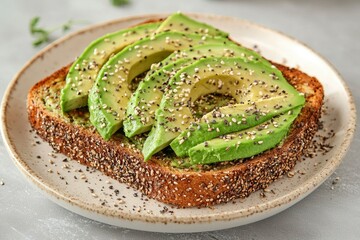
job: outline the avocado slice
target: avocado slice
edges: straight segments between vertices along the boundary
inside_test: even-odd
[[[95,81],[97,74],[106,61],[114,54],[135,41],[148,36],[154,32],[174,31],[178,32],[191,33],[213,36],[220,36],[227,37],[229,34],[204,23],[199,22],[180,13],[176,13],[171,15],[161,23],[160,22],[144,24],[131,28],[108,34],[92,42],[72,65],[66,79],[66,84],[61,93],[61,107],[64,112],[79,108],[87,105],[88,101],[88,94]]]
[[[176,154],[176,155],[181,157],[188,156],[189,150],[190,149],[198,144],[225,134],[246,129],[259,124],[272,118],[273,117],[288,111],[298,106],[302,106],[304,102],[301,97],[289,100],[289,95],[280,95],[282,96],[277,96],[267,99],[263,99],[255,102],[251,101],[245,102],[223,107],[212,111],[202,117],[199,122],[194,122],[175,139],[169,144]]]
[[[61,93],[61,107],[64,112],[79,108],[87,105],[88,99],[88,93],[95,81],[97,74],[100,69],[111,56],[133,42],[145,37],[154,32],[159,27],[160,23],[147,23],[131,28],[122,30],[102,36],[91,43],[88,46],[74,63],[72,64],[66,77],[66,84]]]
[[[174,63],[167,65],[159,70],[156,71],[152,74],[146,76],[144,80],[140,82],[136,91],[132,95],[128,103],[125,119],[123,123],[124,132],[127,137],[132,137],[139,134],[146,132],[150,130],[155,120],[155,112],[159,106],[163,95],[163,92],[167,84],[168,79],[182,67],[186,65],[189,62],[188,59],[183,59],[177,61]]]
[[[155,119],[155,111],[158,108],[169,79],[179,70],[187,66],[200,59],[208,57],[233,57],[237,56],[242,58],[246,61],[258,62],[259,61],[268,66],[272,64],[252,50],[245,48],[234,43],[225,45],[221,44],[207,44],[198,46],[180,51],[177,51],[171,54],[159,64],[152,67],[152,68],[144,79],[139,85],[137,89],[131,97],[127,108],[126,117],[124,124],[124,132],[127,137],[132,137],[138,134],[149,131],[154,123]]]
[[[251,157],[264,151],[272,148],[279,144],[287,134],[293,122],[299,114],[302,107],[299,106],[281,115],[279,115],[257,126],[244,130],[219,137],[199,144],[191,148],[189,152],[190,159],[187,159],[188,163],[185,162],[186,165],[207,164]]]
[[[147,139],[144,144],[143,153],[145,160],[149,159],[153,154],[159,151],[169,144],[174,138],[175,140],[171,147],[178,154],[182,156],[187,154],[188,149],[197,141],[203,142],[217,136],[232,132],[238,131],[247,127],[251,127],[252,124],[256,125],[267,120],[263,115],[267,115],[271,110],[262,112],[254,111],[253,114],[244,115],[244,112],[232,112],[231,114],[216,116],[210,121],[202,118],[200,126],[191,114],[189,105],[202,95],[215,92],[223,94],[230,94],[240,105],[256,103],[269,99],[273,99],[272,103],[276,111],[280,111],[285,106],[281,105],[284,97],[289,108],[300,105],[304,103],[304,97],[297,92],[284,78],[279,70],[273,67],[270,67],[259,62],[246,62],[241,58],[229,58],[223,57],[219,58],[208,58],[199,60],[191,65],[180,70],[176,74],[169,82],[170,88],[163,97],[159,108],[155,114],[156,118],[155,123]],[[200,131],[201,138],[184,144],[191,136],[194,131]],[[178,138],[178,136],[187,129],[186,135]],[[194,129],[195,124],[201,127]]]
[[[104,139],[109,139],[122,125],[127,105],[130,97],[132,93],[129,89],[129,85],[134,78],[138,75],[149,69],[152,64],[160,61],[176,50],[188,48],[194,45],[212,43],[233,44],[230,40],[220,37],[211,37],[195,34],[187,34],[176,32],[163,32],[138,41],[128,46],[111,58],[101,69],[97,77],[96,82],[89,94],[89,102],[90,120]]]
[[[192,33],[204,35],[217,36],[227,37],[228,35],[229,34],[205,23],[200,22],[193,19],[179,12],[177,12],[167,17],[162,23],[157,30],[157,32],[170,31],[175,31],[187,33]]]

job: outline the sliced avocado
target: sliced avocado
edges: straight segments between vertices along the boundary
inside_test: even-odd
[[[295,107],[303,105],[303,101],[300,99],[289,100],[289,95],[282,95],[254,102],[240,103],[220,108],[210,112],[202,117],[199,122],[195,122],[190,124],[189,128],[182,132],[177,138],[172,141],[170,145],[176,154],[176,155],[181,157],[188,156],[189,149],[190,149],[198,144],[225,134],[246,129],[255,126],[276,116],[282,113],[287,112]]]
[[[197,21],[183,14],[178,12],[171,15],[164,20],[157,30],[157,32],[170,31],[175,31],[187,33],[192,33],[204,35],[216,36],[220,36],[227,37],[228,35],[229,34],[205,23]]]
[[[150,130],[155,120],[155,112],[159,106],[162,98],[164,89],[167,84],[167,80],[189,61],[187,59],[183,59],[168,65],[148,76],[139,84],[137,89],[132,95],[127,106],[126,117],[123,123],[124,130],[126,137],[132,137],[134,136]]]
[[[138,75],[149,69],[152,64],[160,61],[176,50],[188,48],[194,45],[212,43],[233,44],[230,40],[220,37],[209,37],[196,34],[187,34],[176,32],[163,32],[141,40],[134,43],[128,46],[114,56],[103,66],[98,75],[95,84],[89,94],[89,108],[91,121],[103,138],[108,139],[121,127],[125,114],[126,109],[131,93],[129,89],[129,85],[134,78]]]
[[[146,37],[157,29],[160,23],[147,23],[135,27],[104,35],[91,43],[83,52],[76,61],[72,64],[66,77],[66,84],[61,93],[61,107],[64,112],[87,105],[88,99],[88,93],[95,81],[98,72],[104,64],[113,54],[118,52],[126,46],[142,38]]]
[[[214,137],[244,129],[244,125],[251,127],[249,123],[258,124],[268,119],[261,117],[268,112],[259,113],[256,111],[248,116],[241,112],[234,112],[230,115],[226,116],[220,115],[218,119],[214,119],[210,121],[204,119],[200,121],[200,129],[190,127],[198,124],[191,114],[189,106],[200,96],[215,92],[223,94],[228,94],[235,98],[238,104],[242,105],[269,99],[273,99],[273,106],[277,108],[269,111],[278,111],[285,106],[275,104],[277,103],[281,104],[283,100],[282,95],[286,100],[287,106],[294,107],[304,103],[304,97],[297,92],[284,78],[281,73],[276,68],[270,67],[259,62],[246,62],[241,58],[208,58],[199,60],[191,65],[180,70],[176,74],[169,82],[170,88],[163,97],[159,108],[156,112],[156,118],[155,123],[147,139],[144,144],[143,153],[145,160],[149,159],[153,154],[159,151],[177,137],[190,126],[186,133],[186,135],[175,140],[172,146],[176,154],[184,152],[187,155],[188,147],[195,146],[190,144],[184,144],[191,137],[192,132],[200,131],[200,139],[191,141],[192,143],[198,141],[203,142]],[[206,127],[203,130],[204,123]]]
[[[293,109],[281,115],[279,115],[255,127],[249,128],[248,129],[226,135],[198,144],[189,150],[190,161],[190,165],[201,164],[207,164],[251,157],[264,151],[272,148],[279,144],[287,134],[293,122],[299,114],[302,108],[301,106]]]
[[[145,78],[139,85],[137,89],[132,96],[127,107],[126,118],[124,122],[124,129],[126,137],[133,137],[133,136],[150,130],[155,120],[155,111],[158,108],[169,79],[179,70],[187,66],[200,59],[208,57],[240,57],[247,61],[257,62],[259,61],[268,66],[272,66],[270,62],[263,58],[255,52],[251,50],[236,44],[229,44],[225,45],[221,44],[205,44],[192,48],[174,52],[165,59],[159,64],[154,66],[147,76]]]

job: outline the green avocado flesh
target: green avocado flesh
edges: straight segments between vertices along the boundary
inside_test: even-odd
[[[149,131],[154,123],[155,119],[155,111],[158,108],[165,90],[168,85],[168,80],[179,70],[187,66],[200,59],[208,57],[240,57],[247,61],[256,62],[260,61],[265,65],[272,66],[269,62],[260,56],[255,52],[235,44],[229,44],[225,46],[222,44],[207,44],[184,50],[174,52],[161,62],[158,64],[153,66],[143,81],[139,85],[137,89],[132,96],[127,107],[126,117],[124,123],[124,131],[127,137],[132,137],[138,134]]]
[[[220,36],[227,37],[228,34],[207,24],[196,21],[180,13],[174,13],[162,22],[150,23],[144,24],[131,28],[105,35],[92,42],[72,65],[66,79],[66,85],[61,93],[61,107],[64,112],[74,109],[86,106],[88,103],[88,94],[93,85],[98,73],[101,68],[110,57],[120,51],[120,50],[136,41],[149,36],[154,32],[158,33],[172,30],[171,31],[200,34],[210,36]]]
[[[244,103],[240,103],[220,108],[210,112],[202,117],[199,122],[194,122],[175,139],[169,144],[176,154],[176,155],[181,157],[188,156],[189,149],[198,144],[225,134],[255,126],[280,114],[289,111],[295,107],[303,105],[303,99],[300,95],[297,99],[294,94],[290,97],[293,99],[289,101],[289,95],[280,95],[282,96],[265,99],[255,102],[251,101]]]
[[[157,108],[158,108],[162,98],[164,89],[167,85],[167,80],[171,77],[171,73],[176,71],[189,61],[185,59],[176,62],[168,65],[148,76],[141,82],[136,90],[132,95],[127,106],[126,117],[123,123],[124,132],[127,137],[132,137],[139,134],[146,132],[150,130],[154,122],[155,118],[155,112]]]
[[[152,33],[159,27],[160,23],[148,23],[135,27],[108,34],[92,42],[72,65],[66,78],[66,84],[61,93],[61,107],[64,112],[79,108],[87,105],[88,99],[88,93],[94,83],[98,73],[101,68],[114,53],[118,52],[126,46]]]
[[[203,23],[201,23],[181,13],[175,13],[170,16],[164,20],[157,30],[157,32],[168,31],[177,31],[187,33],[192,33],[204,35],[217,36],[227,37],[228,33],[222,31],[207,24]]]
[[[145,160],[168,145],[175,139],[171,146],[177,155],[186,156],[189,149],[197,144],[227,133],[234,132],[260,124],[274,116],[304,103],[304,98],[285,80],[280,71],[273,67],[257,62],[246,62],[241,58],[215,58],[211,57],[199,60],[177,72],[169,81],[169,89],[165,94],[155,114],[155,123],[142,150]],[[227,112],[221,113],[222,108],[218,109],[219,113],[210,115],[213,119],[206,115],[199,122],[194,119],[190,110],[190,105],[201,96],[214,92],[231,95],[237,102],[233,108],[225,108]],[[196,139],[192,139],[191,134],[198,132]],[[181,134],[186,136],[177,138]],[[234,111],[237,107],[238,112]]]
[[[260,124],[260,125],[226,135],[198,144],[189,150],[190,159],[186,159],[188,163],[184,162],[185,165],[204,164],[208,164],[236,159],[248,158],[278,145],[287,134],[293,122],[299,114],[301,110],[301,106],[277,116],[270,120]]]
[[[163,32],[138,41],[128,46],[114,56],[103,66],[98,75],[95,84],[89,94],[89,100],[88,102],[90,114],[90,120],[104,139],[109,139],[122,125],[125,115],[126,108],[130,97],[132,93],[129,88],[129,85],[136,76],[144,72],[150,68],[151,64],[161,61],[174,51],[188,48],[194,45],[208,44],[211,43],[232,44],[230,40],[220,37],[209,37],[196,34],[187,34],[176,32]]]
[[[148,23],[105,35],[92,42],[72,65],[66,77],[66,83],[62,78],[42,100],[47,108],[62,116],[67,122],[87,128],[95,128],[106,141],[112,137],[137,151],[142,153],[146,162],[155,154],[166,164],[171,164],[176,167],[196,168],[200,165],[220,167],[226,165],[228,161],[250,157],[275,147],[285,138],[305,102],[304,96],[288,83],[279,70],[259,54],[230,40],[227,33],[205,23],[199,22],[181,13],[174,13],[161,22]]]

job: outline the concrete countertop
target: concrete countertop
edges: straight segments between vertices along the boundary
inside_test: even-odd
[[[10,80],[29,59],[41,49],[32,47],[28,24],[33,16],[41,16],[41,24],[49,27],[59,25],[70,19],[85,20],[87,25],[117,18],[142,14],[180,11],[187,12],[200,12],[231,16],[246,19],[285,33],[305,43],[327,59],[336,67],[352,91],[357,107],[360,103],[360,76],[359,72],[360,56],[360,1],[354,0],[337,1],[333,0],[301,0],[257,0],[253,1],[245,0],[195,0],[191,1],[143,0],[130,0],[130,4],[122,7],[114,7],[107,1],[66,0],[62,1],[26,0],[1,0],[0,5],[1,12],[0,17],[0,73],[0,96],[2,97]],[[343,162],[334,174],[314,192],[299,203],[287,210],[277,215],[259,222],[235,228],[212,232],[188,234],[171,234],[149,233],[115,227],[90,220],[68,211],[50,201],[29,184],[16,167],[6,150],[1,139],[0,144],[0,239],[163,239],[341,239],[360,239],[360,166],[359,162],[360,134],[357,130],[350,149]],[[71,31],[81,28],[85,25],[76,25]],[[333,182],[336,178],[340,179],[334,186]],[[62,34],[54,35],[58,37]]]

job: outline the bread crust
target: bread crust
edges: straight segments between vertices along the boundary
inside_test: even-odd
[[[224,167],[204,170],[179,169],[163,164],[159,156],[154,156],[149,162],[144,162],[141,153],[135,149],[124,145],[121,138],[114,136],[108,142],[101,138],[94,127],[80,127],[64,120],[59,114],[49,111],[42,100],[47,89],[51,88],[56,82],[64,82],[69,66],[63,68],[36,84],[29,92],[27,102],[27,108],[29,121],[34,130],[57,151],[80,163],[97,169],[109,176],[138,190],[151,198],[180,207],[202,207],[231,201],[237,198],[245,198],[255,191],[266,188],[272,182],[292,169],[300,158],[317,130],[324,94],[322,86],[316,78],[307,75],[299,70],[274,63],[283,74],[286,79],[300,92],[305,93],[306,103],[299,116],[294,122],[288,135],[280,146],[276,147],[244,161],[236,161]]]

